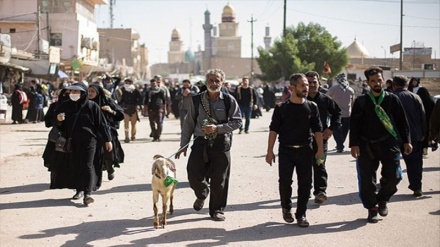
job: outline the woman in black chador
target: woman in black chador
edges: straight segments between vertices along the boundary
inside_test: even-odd
[[[76,193],[72,199],[79,199],[84,195],[84,204],[87,205],[95,201],[91,196],[91,192],[96,190],[101,186],[102,171],[102,167],[94,163],[94,159],[98,142],[98,138],[102,138],[106,150],[110,152],[112,149],[112,145],[110,133],[106,130],[106,120],[99,106],[94,102],[88,100],[87,86],[82,83],[76,83],[71,86],[66,88],[69,99],[59,103],[54,113],[54,125],[56,125],[67,139],[71,138],[72,152],[68,153],[55,151],[55,161],[50,165],[51,177],[51,189],[65,188],[76,189]]]

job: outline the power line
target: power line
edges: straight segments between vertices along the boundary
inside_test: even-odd
[[[34,15],[37,13],[35,12],[31,13],[30,13],[18,15],[11,16],[2,18],[0,18],[0,21],[5,20],[11,19],[24,16],[30,15]]]

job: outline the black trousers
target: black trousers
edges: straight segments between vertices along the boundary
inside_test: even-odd
[[[413,148],[412,152],[408,155],[402,155],[406,165],[407,169],[407,174],[409,182],[409,184],[408,188],[414,191],[417,190],[421,190],[422,188],[422,183],[423,161],[423,142],[421,141],[413,141],[412,144]]]
[[[328,175],[326,169],[325,161],[321,165],[316,164],[316,159],[315,154],[317,150],[317,147],[315,141],[313,143],[314,150],[313,157],[313,189],[314,187],[313,195],[319,195],[317,194],[322,193],[326,194]],[[326,161],[327,156],[328,146],[328,141],[324,140],[323,144],[324,148],[325,159]]]
[[[212,146],[209,145],[207,140],[202,137],[198,137],[194,142],[191,153],[188,160],[187,171],[189,183],[195,194],[198,199],[206,199],[211,191],[211,194],[209,204],[209,212],[212,216],[213,213],[223,213],[227,203],[229,181],[231,160],[230,157],[230,138],[217,138]]]
[[[303,215],[305,215],[310,194],[310,186],[312,182],[312,168],[313,156],[314,156],[311,145],[298,148],[293,148],[280,145],[279,148],[279,189],[282,209],[292,209],[292,203],[291,199],[292,195],[292,186],[293,180],[292,180],[294,169],[295,167],[296,169],[298,189],[297,193],[298,193],[296,216],[297,218]]]
[[[402,178],[402,174],[400,166],[400,150],[397,141],[392,137],[391,137],[381,142],[373,143],[365,141],[360,141],[360,155],[357,160],[358,181],[360,198],[364,207],[370,209],[376,206],[379,201],[389,201],[392,196],[397,192],[397,185]],[[380,190],[376,195],[376,175],[379,165],[379,161],[382,165],[381,167]]]

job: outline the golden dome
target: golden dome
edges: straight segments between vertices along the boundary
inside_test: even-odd
[[[175,28],[174,30],[173,28],[171,39],[174,40],[180,40],[180,35],[179,31]]]
[[[222,17],[222,22],[235,22],[235,12],[232,6],[228,3],[224,8],[223,10]]]
[[[232,6],[228,3],[224,8],[223,11],[223,15],[227,15],[231,16],[235,14],[235,12]]]

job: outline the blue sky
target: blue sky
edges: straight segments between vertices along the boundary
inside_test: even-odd
[[[254,56],[259,55],[255,47],[264,46],[263,39],[266,25],[270,27],[273,40],[281,37],[283,26],[283,0],[232,0],[228,1],[206,0],[183,0],[179,1],[157,0],[117,0],[114,9],[114,28],[133,28],[140,34],[141,40],[149,49],[150,64],[162,62],[167,62],[167,53],[172,30],[176,27],[179,31],[186,51],[190,46],[194,52],[200,44],[203,50],[203,32],[204,12],[208,9],[211,13],[211,24],[220,24],[223,8],[228,2],[235,10],[237,21],[239,25],[239,33],[242,38],[242,57],[251,57],[251,25],[249,21],[252,17],[257,20],[254,24]],[[312,22],[322,25],[346,47],[352,43],[355,38],[364,45],[372,57],[399,57],[398,52],[393,55],[389,52],[389,47],[394,44],[398,44],[400,39],[400,0],[287,0],[287,26],[295,25],[299,22],[307,23]],[[433,47],[433,58],[440,58],[440,0],[404,0],[404,22],[403,41],[404,47],[412,47],[415,41],[416,46]],[[97,6],[96,13],[96,21],[99,27],[106,28],[110,27],[109,14],[109,5]]]

